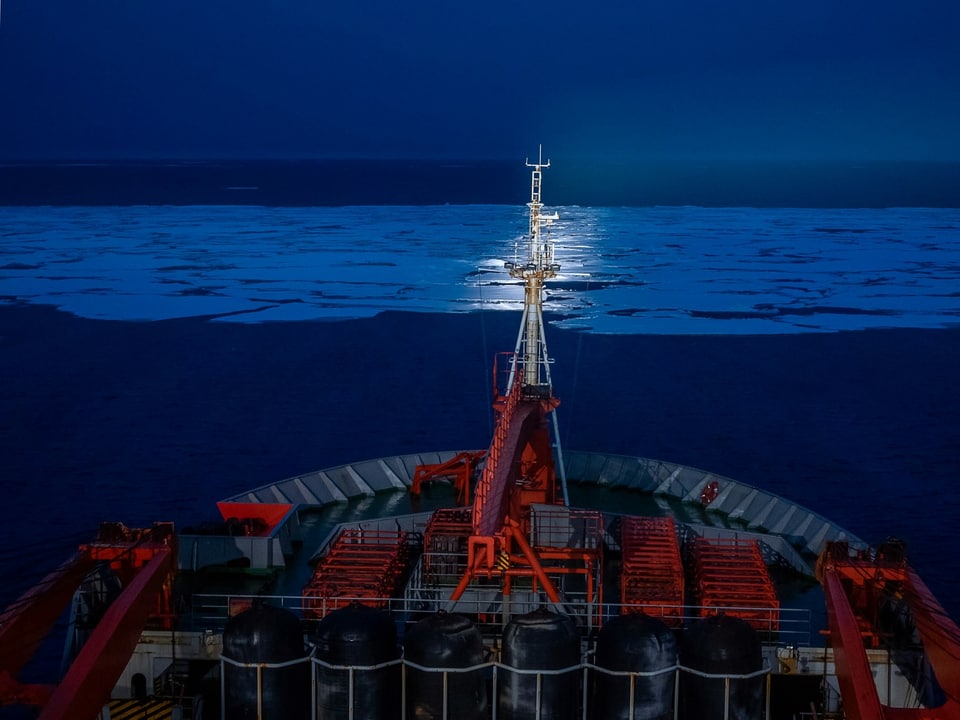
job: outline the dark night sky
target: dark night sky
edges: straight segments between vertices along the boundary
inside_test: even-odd
[[[620,154],[631,160],[960,160],[960,4],[954,0],[633,0],[629,2],[480,2],[350,0],[339,4],[318,0],[4,0],[0,28],[0,159],[106,157],[525,156],[541,141],[553,156],[608,157]]]

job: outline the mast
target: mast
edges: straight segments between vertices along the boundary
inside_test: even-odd
[[[560,266],[554,260],[553,246],[548,232],[543,232],[544,227],[559,217],[555,214],[548,216],[542,216],[541,187],[543,169],[550,167],[550,161],[543,162],[541,145],[537,162],[526,161],[526,166],[531,168],[531,200],[527,205],[529,209],[528,251],[526,261],[522,263],[518,257],[512,262],[506,262],[505,266],[511,277],[524,280],[524,306],[520,329],[515,348],[515,357],[522,368],[524,389],[546,397],[552,397],[552,383],[549,366],[550,360],[547,352],[542,311],[544,282],[557,276]],[[511,369],[507,390],[512,388],[516,374],[515,367]]]
[[[505,604],[516,578],[530,578],[534,592],[544,592],[552,604],[559,605],[562,598],[548,572],[564,575],[580,562],[587,564],[575,572],[592,576],[594,559],[556,549],[542,559],[538,550],[527,541],[534,524],[533,504],[557,504],[556,469],[559,465],[564,505],[570,506],[560,445],[556,411],[559,401],[553,396],[542,311],[545,280],[556,277],[560,266],[554,261],[553,245],[543,227],[558,217],[542,215],[541,191],[542,171],[550,165],[542,160],[542,147],[537,162],[525,164],[532,169],[527,258],[504,263],[511,277],[524,280],[524,310],[516,345],[512,354],[506,391],[502,395],[496,381],[499,376],[494,363],[494,405],[497,415],[493,436],[475,490],[465,572],[449,598],[447,609],[452,610],[475,578],[499,576]],[[553,446],[551,442],[548,416],[552,416]]]
[[[559,218],[556,212],[545,217],[542,213],[541,190],[543,170],[550,167],[549,159],[544,163],[542,157],[542,145],[539,145],[537,162],[526,161],[526,166],[531,168],[531,199],[527,205],[529,210],[528,254],[525,262],[521,263],[518,257],[504,265],[511,277],[524,280],[524,308],[514,352],[514,363],[511,368],[507,385],[507,395],[513,387],[518,363],[522,368],[523,392],[534,394],[555,404],[550,369],[551,360],[547,350],[543,317],[543,293],[546,280],[556,277],[560,268],[554,257],[554,247],[548,230],[551,223]],[[556,410],[551,413],[554,441],[564,503],[569,506],[569,499]]]

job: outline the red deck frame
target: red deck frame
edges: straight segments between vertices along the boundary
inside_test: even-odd
[[[621,524],[622,567],[621,576],[621,591],[622,613],[632,612],[639,608],[648,615],[659,617],[669,625],[678,626],[682,621],[682,607],[684,603],[684,574],[674,522],[672,518],[624,517]]]
[[[396,594],[403,582],[409,569],[408,534],[402,531],[366,530],[347,528],[339,534],[319,563],[303,591],[306,617],[320,619],[330,612],[356,601],[374,607],[383,607],[388,599]]]
[[[780,603],[757,541],[753,540],[696,538],[693,546],[694,568],[694,581],[699,602],[702,607],[701,614],[705,616],[721,611],[729,615],[746,620],[758,631],[778,632]]]

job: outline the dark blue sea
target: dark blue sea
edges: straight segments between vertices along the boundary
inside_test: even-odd
[[[7,511],[0,533],[0,598],[5,606],[110,519],[133,526],[161,519],[189,525],[213,517],[215,500],[297,473],[385,455],[487,447],[491,426],[489,367],[495,351],[512,350],[519,322],[520,290],[502,270],[525,230],[529,175],[522,161],[135,162],[0,166],[0,470]],[[914,563],[954,617],[960,616],[960,560],[954,549],[960,520],[960,384],[956,371],[960,340],[960,166],[906,164],[674,167],[598,165],[557,160],[544,176],[543,202],[559,216],[551,228],[563,272],[547,290],[548,338],[564,447],[653,457],[698,467],[772,490],[822,513],[869,542],[905,538]]]

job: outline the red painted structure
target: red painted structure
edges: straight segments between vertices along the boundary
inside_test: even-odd
[[[378,530],[364,530],[348,528],[340,532],[325,555],[320,559],[312,576],[303,589],[304,603],[304,615],[309,618],[321,619],[327,614],[354,601],[373,607],[385,607],[387,599],[401,589],[409,568],[410,557],[407,533],[402,531]]]
[[[684,569],[681,558],[675,523],[671,517],[648,517],[624,516],[621,522],[622,567],[621,572],[621,599],[623,613],[635,612],[638,608],[648,615],[660,618],[669,626],[678,627],[682,622],[682,613],[684,601]]]
[[[503,574],[503,566],[513,567],[521,555],[530,576],[540,583],[552,602],[559,602],[559,595],[523,536],[529,528],[529,499],[555,503],[555,476],[545,415],[558,404],[554,399],[525,395],[522,369],[518,369],[512,388],[506,395],[495,394],[496,424],[484,467],[477,485],[472,514],[472,532],[468,539],[467,565],[463,577],[451,596],[451,601],[457,601],[475,576],[495,577]],[[510,562],[497,562],[504,553]]]
[[[235,524],[241,529],[244,535],[268,535],[289,513],[294,506],[289,503],[251,503],[229,502],[217,502],[216,505],[224,521]]]
[[[425,580],[429,583],[438,583],[451,577],[461,577],[466,567],[467,541],[472,529],[472,510],[468,508],[441,508],[434,512],[424,531],[424,546],[423,569]]]
[[[779,631],[779,614],[780,604],[757,540],[696,538],[693,545],[694,585],[703,616],[720,612],[746,620],[757,630],[771,633]]]
[[[547,417],[560,403],[542,386],[524,385],[522,368],[518,368],[510,390],[503,394],[495,390],[494,407],[497,417],[493,436],[476,490],[472,514],[471,533],[467,539],[467,559],[463,575],[450,597],[451,604],[457,602],[475,578],[501,578],[503,595],[509,595],[516,578],[529,578],[534,593],[541,589],[552,602],[559,603],[560,597],[551,576],[578,574],[587,577],[587,602],[597,601],[602,592],[602,583],[593,583],[594,574],[600,567],[601,543],[582,547],[533,547],[528,540],[531,529],[531,507],[536,504],[555,505],[560,503]],[[513,367],[514,354],[502,353]],[[494,378],[498,375],[495,361]]]
[[[471,482],[475,469],[486,453],[481,451],[478,452],[462,452],[442,463],[418,465],[415,469],[409,493],[414,496],[420,496],[424,484],[442,480],[451,480],[457,492],[457,504],[462,507],[470,505]]]
[[[39,707],[39,717],[45,720],[92,720],[109,700],[111,692],[149,621],[163,628],[172,628],[171,595],[176,562],[176,540],[171,523],[159,523],[148,529],[128,529],[117,522],[102,525],[96,542],[81,546],[77,555],[26,593],[0,617],[0,702],[4,705],[31,705]],[[55,686],[24,685],[16,678],[72,597],[75,590],[89,572],[102,563],[108,564],[121,582],[123,590],[107,609],[59,684]]]
[[[830,640],[833,648],[837,676],[848,720],[960,720],[960,630],[914,571],[909,567],[899,546],[881,546],[875,556],[865,552],[851,555],[845,542],[828,544],[820,559],[818,572],[826,597]],[[947,700],[937,708],[891,708],[881,703],[866,653],[866,646],[879,646],[884,639],[877,622],[878,602],[885,596],[900,599],[908,604],[929,661]]]

